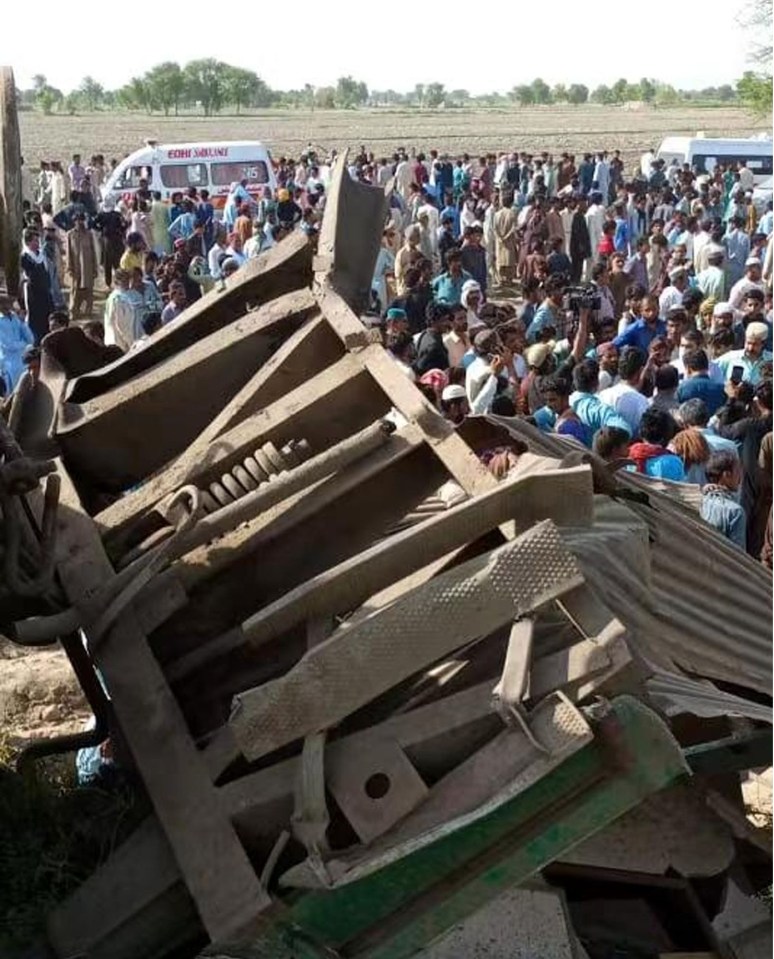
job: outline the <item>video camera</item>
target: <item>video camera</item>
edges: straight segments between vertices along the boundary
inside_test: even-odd
[[[598,311],[601,307],[602,300],[601,295],[595,287],[591,285],[569,286],[565,291],[563,302],[563,308],[577,316],[581,310]]]

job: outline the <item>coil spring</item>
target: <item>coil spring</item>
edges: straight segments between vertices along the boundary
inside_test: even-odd
[[[272,442],[267,442],[230,471],[222,475],[220,479],[211,483],[207,489],[202,489],[202,504],[207,515],[241,498],[265,483],[273,481],[281,474],[299,465],[309,458],[311,452],[307,440],[291,440],[279,451]]]

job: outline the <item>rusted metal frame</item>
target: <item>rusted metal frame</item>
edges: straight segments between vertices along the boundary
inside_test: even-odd
[[[323,314],[343,341],[347,349],[351,351],[385,391],[398,411],[411,422],[415,422],[424,432],[433,451],[441,460],[453,478],[471,495],[493,488],[497,482],[455,431],[452,425],[430,406],[414,385],[405,377],[379,344],[369,344],[366,329],[326,278],[316,286],[315,294]]]
[[[243,623],[240,631],[231,631],[221,641],[215,640],[209,645],[213,653],[223,654],[245,644],[256,648],[309,615],[331,615],[356,607],[374,593],[390,584],[400,572],[406,574],[448,555],[450,551],[478,538],[490,529],[512,519],[519,530],[523,530],[550,513],[557,523],[570,522],[574,525],[591,521],[590,471],[585,467],[500,484],[477,500],[463,503],[417,528],[407,530],[375,545],[299,586]],[[205,661],[204,648],[193,655],[188,668],[176,667],[176,678]]]
[[[163,326],[142,350],[132,351],[119,360],[101,369],[77,378],[68,384],[67,395],[68,402],[83,403],[122,384],[170,358],[241,317],[253,306],[264,305],[282,296],[307,286],[311,278],[312,251],[305,237],[295,234],[260,256],[249,260],[239,272],[226,280],[222,289],[214,289],[189,306],[175,323]]]
[[[141,774],[209,935],[216,940],[246,927],[269,902],[223,808],[202,759],[189,734],[184,719],[132,610],[128,609],[93,656],[111,692],[116,718]],[[58,570],[69,600],[77,605],[112,577],[113,573],[92,520],[83,512],[76,491],[62,465],[62,503],[58,549]]]
[[[299,290],[268,304],[190,346],[128,382],[80,404],[64,403],[59,407],[55,437],[70,468],[83,477],[84,489],[91,484],[98,490],[122,491],[144,480],[185,449],[222,408],[223,398],[238,390],[251,378],[257,366],[269,358],[273,350],[317,309],[309,290]],[[154,416],[158,420],[151,435],[147,426]],[[158,418],[160,408],[165,414]]]
[[[210,446],[205,456],[198,450],[185,452],[159,475],[150,479],[137,490],[126,495],[95,517],[95,521],[104,533],[107,548],[112,551],[120,544],[128,528],[150,512],[161,499],[186,484],[207,484],[238,463],[248,454],[252,454],[256,447],[289,424],[302,423],[305,410],[317,403],[323,403],[334,393],[346,388],[352,379],[363,375],[359,365],[349,356],[343,356],[337,363],[313,377],[304,384],[281,399],[245,419],[217,438]]]

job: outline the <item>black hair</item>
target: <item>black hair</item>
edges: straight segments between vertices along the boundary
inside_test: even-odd
[[[452,307],[445,303],[431,302],[427,305],[425,313],[426,321],[428,327],[446,318],[450,319],[452,315]]]
[[[161,328],[161,314],[157,311],[153,311],[144,316],[141,323],[144,334],[149,336],[151,335]]]
[[[724,473],[733,471],[736,465],[739,461],[737,455],[729,449],[713,451],[706,462],[704,468],[707,479],[710,483],[717,483]]]
[[[53,313],[48,313],[48,320],[49,324],[53,319],[62,326],[70,326],[70,318],[67,314],[67,310],[54,310]]]
[[[650,406],[643,414],[640,423],[640,435],[643,440],[650,443],[666,446],[673,437],[676,430],[676,425],[673,417],[666,411]]]
[[[606,262],[599,262],[594,265],[591,273],[591,277],[593,281],[597,281],[604,273],[608,271],[608,266]]]
[[[573,371],[573,382],[576,389],[581,392],[588,393],[594,392],[598,385],[599,375],[599,366],[595,359],[585,359],[576,365]]]
[[[603,427],[596,432],[593,441],[593,452],[605,460],[611,455],[613,451],[620,447],[630,443],[631,438],[627,431],[616,427]]]
[[[544,394],[548,392],[554,392],[561,396],[568,397],[573,390],[573,385],[568,378],[559,374],[555,374],[543,378],[540,385],[540,391]]]
[[[705,427],[709,421],[709,410],[706,403],[701,398],[693,398],[681,404],[679,411],[680,417],[683,423],[686,427]]]
[[[662,391],[676,389],[679,383],[679,375],[677,369],[670,364],[665,364],[657,368],[654,379],[655,386],[657,390]]]
[[[694,352],[685,356],[684,363],[685,369],[694,372],[706,372],[709,368],[709,360],[706,351],[700,348]]]
[[[563,292],[567,286],[567,282],[565,278],[561,276],[551,276],[546,281],[544,285],[544,291],[547,297],[549,297],[559,292]]]
[[[398,357],[404,354],[407,349],[413,345],[413,337],[408,333],[399,333],[392,336],[388,344],[388,349],[394,356]]]
[[[766,379],[759,384],[755,390],[755,396],[760,406],[764,407],[767,411],[772,411],[772,383],[771,379]]]
[[[620,378],[627,381],[639,373],[645,366],[647,362],[647,356],[643,350],[635,346],[627,346],[622,349],[619,356],[618,370]]]
[[[625,294],[625,298],[628,300],[642,300],[646,296],[648,291],[641,284],[633,283],[626,287]]]
[[[517,412],[514,403],[507,395],[501,394],[494,398],[491,405],[491,414],[507,417],[515,417]]]
[[[698,309],[703,301],[703,295],[700,290],[690,288],[682,293],[682,305],[685,307],[692,307]]]
[[[713,348],[724,347],[731,349],[734,345],[735,339],[733,330],[728,328],[722,328],[710,335],[710,344]]]
[[[751,299],[755,300],[760,303],[765,303],[765,296],[763,291],[757,288],[753,287],[745,292],[743,296],[744,299]]]

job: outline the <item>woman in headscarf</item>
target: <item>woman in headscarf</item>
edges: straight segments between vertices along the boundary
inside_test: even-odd
[[[11,393],[14,389],[25,368],[23,360],[24,351],[30,346],[34,344],[34,334],[28,325],[16,314],[10,297],[1,294],[0,299],[0,377],[4,384],[6,395]]]
[[[50,289],[49,275],[44,254],[41,250],[40,234],[28,228],[23,232],[23,245],[20,262],[27,323],[34,334],[36,344],[48,333],[48,316],[52,312],[53,306]]]

